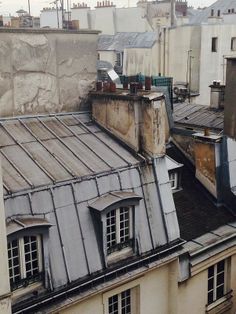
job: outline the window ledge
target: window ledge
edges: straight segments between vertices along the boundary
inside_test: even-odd
[[[12,298],[13,304],[24,300],[27,299],[31,296],[35,296],[39,294],[43,291],[45,291],[45,289],[42,282],[36,282],[30,284],[26,287],[22,287],[12,292]]]
[[[231,290],[223,297],[211,304],[206,306],[206,314],[220,314],[224,313],[230,309],[232,309],[231,308],[233,304],[231,299],[232,297],[232,290]]]
[[[133,249],[131,247],[127,247],[119,251],[117,251],[112,253],[107,256],[107,261],[108,265],[118,262],[133,255]]]

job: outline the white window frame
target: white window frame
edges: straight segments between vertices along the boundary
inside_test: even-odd
[[[120,210],[124,208],[127,208],[129,211],[129,239],[132,239],[133,237],[133,206],[125,206],[121,207],[114,209],[115,213],[115,225],[116,243],[115,245],[122,243],[121,240],[120,233],[121,235],[120,225],[121,221],[120,220]],[[108,234],[107,231],[108,226],[106,224],[106,238]],[[107,249],[110,249],[110,247],[108,248],[107,246]],[[110,213],[109,211],[108,215]]]
[[[170,185],[172,190],[174,190],[178,188],[178,173],[176,172],[170,172],[169,175],[169,179]]]
[[[130,310],[130,314],[132,310],[132,296],[131,289],[126,289],[128,290],[123,291],[108,298],[108,314],[114,314],[114,312],[110,312],[109,309],[109,302],[111,298],[117,297],[118,301],[117,304],[118,302],[118,314],[122,314],[122,300],[123,302],[122,295],[124,293],[129,292],[129,297],[130,303],[129,301]]]
[[[225,297],[226,292],[227,294],[227,283],[228,265],[226,258],[225,260],[222,260],[215,264],[210,267],[213,267],[213,287],[212,289],[207,288],[207,294],[208,296],[210,292],[213,291],[213,301],[209,303],[207,302],[210,307],[215,305],[219,300],[223,300]],[[224,273],[223,291],[223,295],[222,296],[217,298],[217,288],[223,284],[217,285],[217,276],[222,273]],[[224,271],[218,272],[217,271],[217,267],[219,263],[224,262]],[[207,283],[209,283],[209,281],[212,277],[209,277],[209,273]],[[209,266],[208,270],[209,272],[209,268],[210,268]]]
[[[31,237],[36,237],[37,256],[38,266],[38,273],[41,273],[43,270],[42,250],[42,239],[41,235],[23,235],[23,236],[9,240],[9,244],[10,243],[15,240],[17,241],[18,247],[18,253],[20,272],[20,276],[21,280],[27,279],[26,268],[25,248],[24,237],[28,236]]]
[[[126,284],[120,286],[112,290],[110,290],[104,293],[103,296],[104,314],[110,314],[109,311],[109,298],[118,295],[118,299],[120,294],[120,301],[122,292],[124,292],[128,290],[130,290],[130,295],[131,313],[134,314],[140,314],[140,280],[134,280]],[[118,312],[118,314],[122,313]]]

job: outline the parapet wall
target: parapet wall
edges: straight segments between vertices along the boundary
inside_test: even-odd
[[[86,31],[74,32],[51,30],[11,30],[0,30],[0,117],[9,116],[31,114],[47,113],[69,111],[78,111],[83,107],[89,91],[93,88],[96,77],[96,62],[97,56],[96,51],[98,31]]]

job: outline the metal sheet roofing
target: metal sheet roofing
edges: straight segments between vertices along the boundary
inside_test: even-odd
[[[236,9],[236,0],[219,0],[215,2],[211,5],[212,6],[207,7],[203,10],[199,11],[197,14],[193,15],[190,19],[190,24],[199,24],[207,22],[209,17],[211,16],[211,11],[212,9],[221,11],[221,15],[223,13],[227,13],[228,11],[228,9]],[[216,10],[215,13],[216,15]]]
[[[21,118],[0,120],[0,131],[2,135],[0,138],[0,149],[2,157],[3,179],[5,191],[12,192],[17,192],[41,186],[48,185],[69,180],[94,173],[108,171],[114,168],[124,167],[139,162],[134,156],[100,130],[89,120],[84,123],[82,119],[86,115],[82,114],[61,115]]]
[[[101,51],[105,50],[114,51],[122,51],[126,48],[151,48],[157,40],[157,34],[154,32],[147,32],[143,33],[133,32],[124,32],[126,33],[121,32],[123,33],[118,33],[114,35],[100,35],[98,39],[98,47],[97,49]]]
[[[224,110],[218,110],[208,107],[200,105],[184,103],[175,103],[174,106],[173,118],[176,125],[180,125],[188,127],[206,128],[206,127],[219,132],[223,129],[224,119]]]
[[[5,210],[7,222],[31,219],[46,219],[51,226],[49,230],[49,238],[50,280],[54,289],[58,288],[97,272],[103,271],[106,266],[104,262],[103,247],[89,205],[95,201],[108,195],[116,195],[116,199],[123,195],[135,198],[135,210],[134,221],[138,255],[147,253],[166,245],[172,241],[179,239],[179,230],[165,158],[161,158],[154,164],[143,164],[143,160],[134,155],[92,122],[88,113],[76,113],[45,116],[23,117],[0,120],[0,129],[3,134],[0,150],[3,158],[3,179],[5,190]],[[154,174],[154,168],[157,173],[157,179]]]

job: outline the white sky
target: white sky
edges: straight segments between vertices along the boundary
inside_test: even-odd
[[[28,10],[28,1],[30,1],[31,9],[31,14],[36,15],[34,16],[39,15],[40,10],[44,7],[46,7],[50,5],[48,4],[54,0],[0,0],[0,13],[3,14],[7,14],[11,13],[13,16],[17,10],[21,9]],[[188,0],[188,4],[196,7],[201,6],[208,6],[215,2],[217,0]],[[135,6],[137,0],[111,0],[115,4],[120,7],[128,6],[128,2],[130,2],[130,6]],[[97,4],[97,0],[68,0],[71,3],[84,2],[91,6],[92,7]],[[64,0],[66,4],[67,0]],[[98,0],[101,1],[103,0]]]

